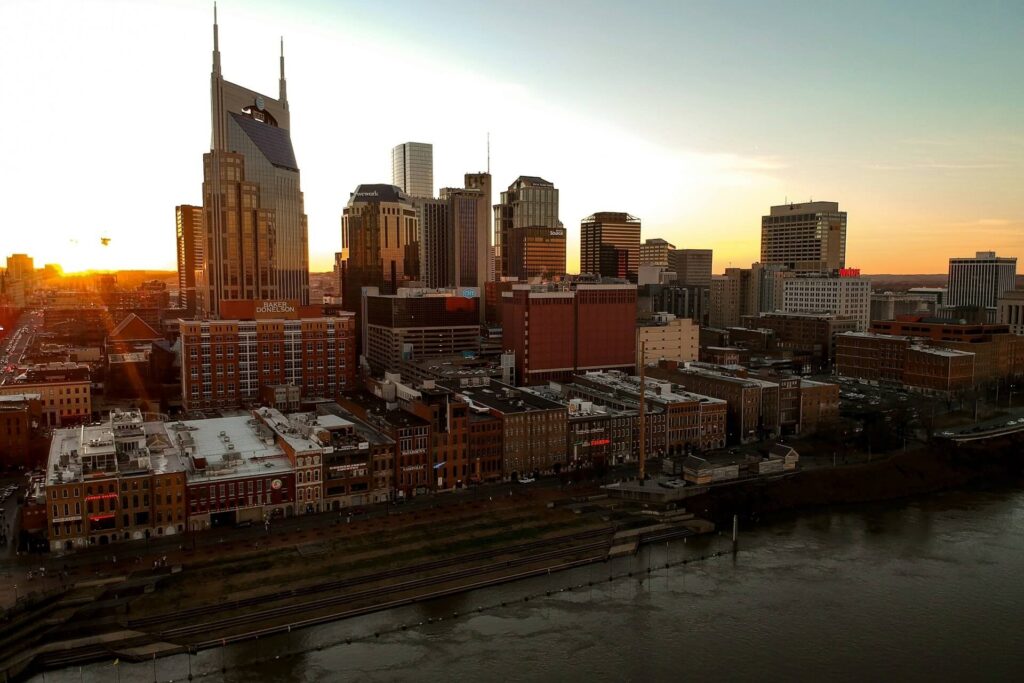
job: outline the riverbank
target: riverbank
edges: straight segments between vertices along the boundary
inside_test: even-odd
[[[397,529],[365,529],[362,539],[349,539],[337,547],[292,548],[288,554],[260,553],[188,566],[177,576],[138,585],[127,595],[109,589],[84,610],[80,608],[68,622],[85,621],[119,637],[76,646],[35,663],[41,667],[124,656],[163,656],[191,647],[213,647],[229,640],[246,639],[449,595],[604,560],[616,544],[614,523],[623,524],[616,504],[596,505],[585,502],[567,506],[553,491],[542,501],[501,501],[506,507],[492,511],[471,507],[460,514],[462,527],[439,524],[439,518],[407,520]],[[713,488],[709,493],[686,500],[689,510],[699,516],[727,521],[734,513],[749,519],[779,511],[903,498],[1021,477],[1020,443],[1006,439],[983,447],[943,444],[882,457],[870,463],[802,471],[793,476]],[[350,551],[346,571],[333,555]],[[373,567],[383,570],[362,578],[355,575]],[[470,558],[463,551],[471,547],[483,548]],[[443,539],[436,536],[438,525],[450,532]],[[266,592],[267,585],[279,585],[281,590]],[[71,627],[62,636],[81,635]]]
[[[958,446],[946,440],[878,457],[872,461],[838,467],[804,470],[793,476],[766,482],[754,481],[714,489],[705,494],[687,499],[688,508],[695,513],[720,523],[731,519],[734,514],[747,519],[782,511],[893,500],[991,484],[1024,481],[1024,440],[1017,434],[983,443]]]

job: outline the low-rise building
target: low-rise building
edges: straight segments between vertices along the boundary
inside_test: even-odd
[[[183,532],[186,527],[185,482],[187,463],[169,438],[162,422],[146,422],[138,411],[112,411],[106,422],[56,430],[52,439],[46,473],[47,527],[51,550],[58,551],[125,540],[146,538]]]
[[[446,386],[454,391],[468,404],[471,411],[486,411],[501,420],[503,477],[511,479],[537,472],[548,472],[560,469],[567,464],[566,437],[568,414],[567,407],[549,399],[489,379],[467,379],[447,382]]]
[[[295,511],[295,468],[276,438],[274,429],[255,417],[237,416],[170,423],[167,427],[167,433],[187,463],[187,492],[189,529],[195,530],[234,525],[241,523],[263,523],[277,517],[291,516]]]
[[[396,441],[344,409],[336,403],[326,402],[318,405],[316,418],[319,428],[327,431],[330,447],[324,452],[324,509],[336,510],[370,503],[385,502],[394,498],[395,463]]]
[[[30,444],[42,417],[41,397],[37,394],[11,394],[9,395],[0,395],[0,469],[20,467],[31,467]]]
[[[723,400],[727,406],[728,435],[730,439],[741,444],[777,435],[781,432],[780,384],[748,376],[740,377],[706,368],[692,365],[681,369],[674,369],[667,366],[650,369],[651,376],[676,383],[685,390]]]
[[[836,373],[842,376],[861,379],[876,384],[890,384],[918,390],[948,394],[971,387],[975,382],[975,357],[973,353],[935,346],[927,346],[907,336],[885,335],[870,333],[845,333],[837,336]]]
[[[699,336],[700,328],[690,318],[679,318],[670,313],[655,313],[651,321],[646,321],[638,325],[636,331],[637,367],[641,362],[641,352],[646,364],[655,364],[660,360],[665,359],[683,362],[697,360],[699,353]]]
[[[58,427],[90,421],[92,412],[90,370],[87,365],[76,363],[49,363],[33,366],[10,383],[0,385],[0,395],[38,394],[40,400],[42,425],[49,427]]]
[[[646,378],[644,384],[645,411],[655,405],[665,413],[665,426],[662,455],[678,453],[691,450],[707,450],[724,447],[726,442],[727,410],[726,401],[705,395],[686,391],[674,384],[655,378]],[[640,378],[611,370],[611,372],[592,372],[576,376],[574,383],[602,390],[608,394],[624,395],[638,402],[640,395]],[[646,444],[648,456],[658,455],[659,441]]]

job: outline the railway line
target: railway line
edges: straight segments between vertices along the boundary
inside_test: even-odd
[[[179,642],[183,638],[210,632],[317,610],[343,604],[375,599],[464,580],[505,570],[585,552],[607,550],[608,546],[607,539],[548,551],[476,567],[461,569],[438,575],[420,578],[395,584],[324,597],[314,600],[283,605],[240,615],[163,630],[156,634],[164,641]],[[370,606],[375,610],[379,608],[379,604]],[[509,580],[501,576],[502,581]],[[209,610],[213,613],[220,610]],[[466,590],[460,586],[459,590]]]
[[[276,601],[334,591],[389,579],[398,578],[504,555],[528,552],[565,543],[571,543],[603,536],[609,536],[615,531],[611,526],[505,547],[495,550],[484,550],[452,557],[345,579],[341,579],[272,593],[227,601],[213,605],[180,610],[173,613],[156,615],[127,621],[125,627],[135,630],[144,630],[154,625],[165,624]]]

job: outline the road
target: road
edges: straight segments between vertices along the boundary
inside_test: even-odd
[[[21,318],[13,332],[6,338],[0,347],[0,384],[11,382],[19,371],[18,367],[21,363],[29,347],[36,332],[42,324],[42,316],[40,312],[26,312]]]

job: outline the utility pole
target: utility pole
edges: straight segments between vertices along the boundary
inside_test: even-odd
[[[639,415],[639,483],[643,487],[645,479],[645,455],[646,440],[645,417],[645,341],[641,341],[640,348],[640,370]]]

